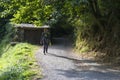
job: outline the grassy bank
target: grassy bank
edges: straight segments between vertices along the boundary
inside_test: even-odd
[[[14,26],[12,23],[6,23],[8,24],[4,25],[5,29],[4,35],[0,40],[0,80],[36,80],[37,78],[41,78],[41,73],[39,72],[41,72],[37,64],[35,57],[35,51],[37,50],[37,46],[32,45],[27,43],[19,43],[14,46],[11,46],[9,43],[14,40],[14,37],[16,34]]]
[[[107,31],[104,31],[104,33],[98,32],[100,31],[94,31],[96,30],[96,26],[83,26],[81,22],[81,24],[76,23],[78,24],[75,31],[75,51],[80,54],[80,56],[87,58],[91,58],[100,62],[105,63],[116,66],[118,66],[119,68],[120,64],[119,66],[120,62],[120,47],[119,42],[120,44],[119,37],[117,38],[114,37],[112,33],[108,33]],[[117,31],[113,31],[111,32],[115,32]]]
[[[41,78],[41,74],[39,68],[35,59],[35,53],[34,55],[36,48],[37,50],[37,47],[26,43],[20,43],[14,46],[10,46],[8,50],[7,48],[7,51],[3,51],[5,52],[1,55],[0,60],[0,80],[33,80],[37,78]]]

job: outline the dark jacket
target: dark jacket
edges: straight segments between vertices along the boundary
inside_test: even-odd
[[[50,36],[48,32],[43,32],[41,37],[41,41],[43,45],[48,45],[50,40]]]

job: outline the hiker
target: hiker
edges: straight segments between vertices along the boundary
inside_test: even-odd
[[[41,38],[41,43],[43,46],[43,52],[45,56],[45,53],[48,53],[48,50],[49,40],[50,42],[49,38],[50,38],[49,34],[48,29],[44,29],[44,33],[43,31]]]

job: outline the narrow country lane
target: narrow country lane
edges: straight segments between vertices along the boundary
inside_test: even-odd
[[[41,47],[36,54],[36,57],[39,64],[42,69],[43,77],[44,78],[40,80],[120,80],[120,71],[114,70],[107,67],[101,65],[93,61],[87,60],[82,59],[75,56],[73,54],[70,47],[63,45],[54,45],[49,47],[49,50],[48,54],[44,55],[42,52],[42,51]]]

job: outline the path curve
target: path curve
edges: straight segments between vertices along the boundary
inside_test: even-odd
[[[44,55],[42,52],[41,48],[37,51],[36,56],[38,63],[42,69],[43,77],[44,78],[40,80],[120,80],[120,71],[114,70],[107,67],[101,65],[93,61],[82,59],[78,57],[74,56],[73,55],[70,47],[68,47],[64,45],[53,45],[55,46],[51,46],[50,45],[48,54]]]

